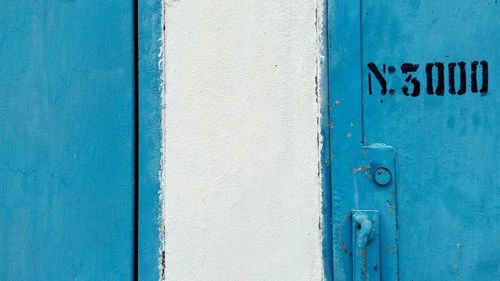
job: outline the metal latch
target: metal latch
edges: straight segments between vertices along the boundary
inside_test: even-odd
[[[352,235],[353,239],[352,243],[353,253],[353,281],[380,281],[380,252],[379,229],[379,212],[374,210],[354,210],[351,212],[352,216]]]

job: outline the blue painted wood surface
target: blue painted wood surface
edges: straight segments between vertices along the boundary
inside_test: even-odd
[[[331,130],[333,249],[334,280],[352,280],[352,256],[351,234],[346,225],[350,223],[349,210],[353,208],[363,208],[364,200],[356,203],[356,199],[376,192],[377,185],[365,183],[362,189],[354,189],[357,182],[352,169],[357,167],[359,146],[380,143],[392,146],[397,154],[395,179],[397,187],[397,204],[386,208],[394,208],[397,213],[397,229],[381,229],[381,240],[392,233],[398,234],[398,248],[381,248],[381,252],[397,251],[399,264],[397,272],[385,266],[382,258],[382,280],[392,280],[395,273],[398,280],[500,280],[500,243],[496,241],[500,234],[500,226],[496,221],[500,213],[500,160],[498,140],[500,136],[500,108],[498,67],[499,63],[498,48],[500,41],[500,8],[496,1],[433,1],[429,0],[383,1],[376,0],[338,1],[329,2],[329,81]],[[386,84],[386,93],[368,65],[375,64]],[[480,66],[483,60],[488,64],[488,90],[482,91],[484,68]],[[443,66],[441,82],[439,75],[439,64]],[[381,216],[382,227],[388,219]],[[417,96],[416,85],[420,87]]]
[[[0,13],[0,143],[0,280],[133,280],[134,190],[134,57],[133,1],[3,1]]]
[[[354,205],[353,176],[352,170],[358,165],[358,154],[361,144],[361,101],[360,97],[361,89],[361,63],[359,54],[361,53],[360,34],[361,29],[359,17],[360,6],[358,1],[329,0],[328,13],[329,17],[328,26],[329,84],[330,138],[332,198],[331,208],[332,212],[332,244],[333,276],[336,281],[352,280],[352,256],[351,209],[357,209]],[[363,209],[361,205],[358,209]]]

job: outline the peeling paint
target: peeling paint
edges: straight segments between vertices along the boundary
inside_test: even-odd
[[[352,169],[352,173],[355,174],[361,172],[365,172],[369,170],[370,168],[370,166],[368,165],[361,165]]]

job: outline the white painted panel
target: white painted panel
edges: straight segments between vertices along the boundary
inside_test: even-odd
[[[232,0],[182,0],[166,2],[164,147],[163,182],[165,205],[164,214],[166,234],[166,280],[321,280],[323,275],[321,252],[321,196],[318,172],[318,106],[316,92],[317,63],[319,51],[316,13],[317,3],[313,0],[236,1]]]

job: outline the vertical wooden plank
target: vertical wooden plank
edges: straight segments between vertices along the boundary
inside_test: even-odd
[[[360,1],[355,1],[329,0],[328,10],[329,20],[328,24],[329,84],[330,141],[331,145],[330,156],[332,162],[331,171],[332,193],[332,230],[333,252],[333,269],[334,281],[351,280],[352,276],[351,223],[350,213],[354,196],[353,189],[352,169],[357,165],[360,146],[362,142],[361,97],[361,48]]]
[[[134,65],[133,10],[132,1],[57,1],[49,0],[33,1],[3,1],[0,13],[0,190],[0,280],[133,280],[133,266],[134,152]]]

